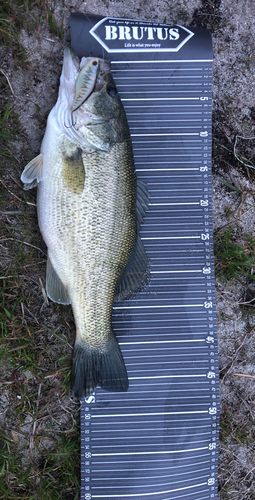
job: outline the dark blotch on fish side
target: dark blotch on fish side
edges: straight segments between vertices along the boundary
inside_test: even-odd
[[[64,154],[63,158],[64,160],[64,164],[62,172],[65,185],[75,194],[80,194],[83,192],[85,180],[85,171],[83,162],[82,157],[82,152],[81,148],[77,147],[72,154]]]

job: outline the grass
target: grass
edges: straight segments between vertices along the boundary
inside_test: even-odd
[[[0,334],[1,399],[6,410],[4,429],[0,434],[0,499],[28,499],[54,500],[63,499],[70,500],[79,498],[79,446],[78,407],[69,397],[72,348],[69,347],[72,340],[72,333],[63,320],[59,319],[56,306],[52,304],[47,309],[47,313],[56,314],[57,328],[53,330],[47,326],[50,322],[44,314],[40,315],[34,299],[37,295],[35,290],[28,297],[28,285],[20,272],[23,265],[22,256],[15,260],[15,267],[9,269],[9,273],[13,273],[14,278],[0,280],[1,291],[0,320],[1,329]],[[68,322],[72,321],[70,310],[64,312],[64,316],[68,317]]]
[[[10,99],[9,99],[5,107],[0,108],[0,160],[4,160],[3,156],[4,157],[12,158],[11,145],[9,145],[14,138],[19,127],[18,124],[18,117],[13,112],[11,108]],[[1,77],[0,80],[1,83]]]
[[[224,457],[220,459],[222,465],[219,472],[220,483],[224,483],[220,491],[220,498],[223,499],[227,498],[232,499],[233,490],[239,494],[238,498],[249,500],[253,497],[250,493],[254,492],[254,485],[255,477],[253,468],[254,456],[254,421],[252,416],[249,411],[244,411],[243,404],[243,391],[236,391],[232,401],[227,404],[223,402],[221,411],[220,434],[221,452]],[[237,402],[233,400],[238,399],[238,410],[236,406]]]
[[[36,31],[42,23],[46,22],[48,24],[50,32],[61,40],[63,36],[63,25],[58,23],[54,15],[54,7],[46,0],[0,0],[0,45],[2,50],[5,49],[12,49],[12,55],[18,64],[24,65],[26,62],[26,56],[25,49],[19,41],[20,30],[24,29],[31,32]]]
[[[224,27],[224,19],[222,18],[222,14],[220,8],[221,0],[202,0],[199,8],[195,9],[193,16],[192,25],[194,26],[208,28],[213,32],[218,29]]]
[[[216,275],[221,284],[222,290],[222,282],[227,282],[226,292],[231,282],[236,280],[241,284],[245,299],[240,299],[240,305],[228,303],[233,312],[233,316],[222,311],[221,315],[223,320],[230,323],[224,327],[225,331],[220,339],[228,353],[223,358],[226,365],[221,368],[221,373],[227,377],[224,387],[228,394],[223,392],[220,425],[220,438],[221,450],[219,474],[220,489],[218,498],[225,499],[241,498],[245,500],[251,499],[254,488],[255,475],[251,464],[254,460],[254,417],[250,406],[251,402],[250,390],[247,379],[233,380],[232,371],[246,373],[246,364],[253,363],[254,358],[252,345],[254,333],[254,322],[252,316],[252,309],[255,293],[253,272],[255,264],[255,240],[254,236],[242,232],[240,220],[247,209],[246,200],[253,194],[244,189],[226,181],[222,182],[230,192],[235,192],[235,201],[227,213],[225,212],[226,220],[230,217],[231,223],[226,224],[227,229],[221,228],[215,236],[215,243],[214,247]],[[236,318],[240,312],[246,325],[244,331],[238,332],[240,326]],[[237,324],[236,337],[232,339],[230,320],[233,325]],[[252,202],[248,201],[248,210]],[[229,289],[233,290],[233,286]]]
[[[50,499],[55,500],[61,500],[70,498],[70,494],[74,486],[77,490],[77,493],[72,498],[74,499],[78,499],[79,483],[78,476],[79,470],[76,470],[76,474],[73,474],[73,470],[77,469],[77,464],[79,461],[79,447],[77,442],[73,440],[73,434],[58,439],[57,446],[57,451],[48,455],[42,456],[39,492],[40,500],[46,500]]]
[[[47,8],[47,19],[50,30],[52,33],[54,35],[60,38],[61,40],[63,37],[63,25],[61,26],[59,26],[54,16],[54,9],[50,8],[47,4],[46,10]]]
[[[225,405],[222,410],[221,416],[220,427],[220,441],[226,445],[232,439],[237,443],[242,446],[244,446],[251,442],[254,442],[254,434],[253,427],[250,422],[251,421],[247,420],[241,424],[236,422],[236,420],[233,414],[232,408],[227,408]]]
[[[44,245],[39,234],[34,205],[29,205],[18,187],[7,178],[5,182],[4,194],[0,217],[0,247],[2,268],[0,272],[0,361],[1,372],[0,381],[0,403],[4,411],[4,418],[0,414],[0,427],[4,425],[0,435],[0,500],[15,499],[68,500],[79,498],[79,429],[77,424],[79,407],[70,397],[70,379],[73,337],[75,329],[70,307],[63,307],[52,303],[45,305],[41,286],[45,279],[46,258]],[[35,193],[24,193],[30,203],[35,202]]]
[[[0,72],[0,88],[2,98],[0,108],[0,146],[1,176],[4,183],[0,185],[3,195],[0,201],[0,247],[2,267],[0,273],[0,406],[0,500],[79,500],[79,406],[70,397],[70,375],[74,325],[70,308],[44,303],[41,285],[45,282],[46,251],[38,229],[35,210],[35,190],[23,192],[18,185],[25,154],[31,155],[31,151],[21,153],[21,164],[17,164],[12,154],[12,144],[15,138],[23,139],[17,116],[13,112],[11,91],[5,76]],[[43,0],[0,0],[0,54],[3,61],[10,56],[17,67],[29,64],[24,48],[19,41],[19,34],[22,28],[31,33],[47,25],[52,35],[62,38],[64,29],[57,19],[53,4]],[[251,272],[255,263],[254,239],[248,235],[243,236],[242,244],[235,239],[234,225],[224,233],[216,235],[215,253],[217,274],[221,280],[237,279],[245,285],[254,279]],[[255,426],[249,417],[243,419],[238,413],[243,404],[238,398],[238,404],[234,400],[229,409],[223,409],[221,416],[221,445],[228,447],[224,463],[226,483],[232,473],[231,462],[236,459],[229,450],[240,445],[247,446],[253,439],[251,431]],[[200,15],[200,22],[217,29],[222,22],[212,1],[203,1],[194,23]],[[231,498],[232,479],[221,492],[222,498]],[[242,197],[241,189],[223,180],[226,187]],[[238,464],[245,476],[248,470]],[[226,157],[232,161],[233,154]],[[250,499],[254,491],[249,491]],[[226,321],[230,318],[225,314]]]
[[[30,460],[30,465],[25,467],[21,465],[21,457],[16,448],[17,443],[14,443],[2,432],[0,436],[0,500],[6,500],[10,499],[21,500],[29,499],[52,500],[78,500],[79,496],[79,471],[77,465],[79,462],[79,445],[76,438],[74,429],[70,434],[59,437],[56,442],[54,451],[45,451],[41,453],[40,461],[36,463]],[[36,445],[36,451],[40,450],[40,443],[38,439]]]
[[[255,238],[247,234],[243,235],[244,242],[242,246],[233,241],[233,235],[234,227],[233,225],[222,235],[217,233],[214,247],[215,255],[215,267],[217,274],[225,279],[231,279],[235,278],[245,285],[244,277],[254,281],[255,277],[252,273],[252,271],[255,265]]]
[[[1,165],[0,190],[0,384],[0,500],[78,500],[80,487],[79,416],[79,405],[70,396],[70,381],[72,349],[75,328],[70,307],[64,307],[51,303],[45,304],[42,287],[45,281],[46,249],[39,232],[36,214],[36,190],[25,192],[20,187],[20,175],[22,166],[31,152],[23,149],[17,160],[13,153],[15,140],[26,144],[26,138],[19,123],[19,118],[13,111],[13,97],[6,71],[0,71],[0,161]],[[35,31],[43,24],[48,25],[50,33],[61,38],[64,32],[56,20],[53,6],[46,1],[0,0],[0,54],[2,62],[11,58],[15,65],[24,68],[27,63],[25,51],[19,41],[19,30]]]

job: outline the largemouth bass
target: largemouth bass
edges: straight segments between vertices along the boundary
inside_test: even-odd
[[[58,99],[48,118],[46,130],[41,147],[41,153],[26,166],[21,177],[26,189],[38,185],[37,202],[38,219],[41,232],[48,249],[48,257],[46,275],[46,290],[49,297],[57,303],[72,305],[76,326],[76,337],[73,355],[72,385],[74,394],[79,398],[89,395],[97,385],[108,391],[126,391],[128,387],[128,376],[121,352],[111,326],[112,305],[114,297],[120,299],[139,289],[148,273],[148,261],[138,231],[147,206],[147,194],[143,185],[137,186],[132,149],[126,115],[110,72],[110,62],[96,58],[83,58],[81,64],[70,49],[65,49]]]

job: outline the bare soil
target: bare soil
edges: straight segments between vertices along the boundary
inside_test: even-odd
[[[255,0],[152,0],[122,1],[100,0],[81,2],[56,0],[52,1],[17,4],[15,21],[18,31],[18,39],[9,46],[0,47],[0,88],[3,110],[9,99],[12,113],[7,123],[6,130],[16,129],[11,144],[4,141],[5,157],[1,156],[1,225],[3,229],[0,244],[3,290],[3,306],[7,311],[5,341],[8,351],[1,361],[0,390],[0,426],[15,445],[23,470],[31,466],[34,477],[34,495],[31,489],[29,498],[55,498],[38,493],[39,476],[47,477],[48,456],[70,439],[78,441],[79,404],[70,396],[69,388],[72,348],[75,328],[70,308],[48,302],[44,291],[45,275],[46,249],[38,229],[36,215],[36,189],[24,193],[20,180],[20,175],[26,163],[39,153],[48,114],[56,101],[64,46],[70,42],[69,15],[74,11],[204,27],[211,29],[214,49],[213,110],[213,188],[216,261],[216,284],[221,390],[221,421],[219,475],[219,499],[250,500],[255,497],[255,308],[255,285],[252,265],[243,272],[237,267],[237,274],[225,273],[231,268],[221,259],[220,240],[231,227],[230,241],[252,256],[255,245],[255,169],[255,109],[254,92],[255,70]],[[8,477],[9,485],[16,492],[12,498],[17,498],[25,488],[17,482],[14,474]],[[61,498],[78,498],[73,480]],[[71,454],[78,461],[78,446]]]

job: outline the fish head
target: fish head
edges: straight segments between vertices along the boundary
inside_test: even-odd
[[[123,142],[129,135],[129,131],[124,109],[111,74],[110,62],[101,58],[83,57],[80,61],[71,48],[66,47],[64,53],[64,58],[62,71],[60,81],[59,94],[57,102],[48,118],[49,122],[53,120],[57,127],[60,133],[66,136],[85,152],[92,152],[96,150],[109,151],[114,144]]]
[[[122,106],[114,80],[110,71],[110,63],[107,61],[102,60],[102,61],[99,60],[100,69],[93,93],[91,94],[86,103],[86,107],[95,115],[99,117],[103,120],[107,120],[117,118],[121,111]]]
[[[126,115],[110,70],[110,62],[102,59],[97,59],[99,67],[98,73],[93,90],[80,107],[77,113],[77,121],[75,126],[88,142],[97,149],[109,151],[114,144],[123,142],[129,133]]]

